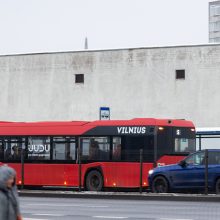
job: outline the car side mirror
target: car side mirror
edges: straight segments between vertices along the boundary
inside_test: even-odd
[[[178,165],[180,165],[182,167],[186,167],[187,164],[185,160],[183,160],[179,162]]]

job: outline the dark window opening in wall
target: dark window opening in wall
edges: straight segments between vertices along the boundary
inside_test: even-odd
[[[75,74],[75,83],[84,83],[84,74]]]
[[[185,79],[185,70],[183,69],[181,70],[176,70],[176,79]]]

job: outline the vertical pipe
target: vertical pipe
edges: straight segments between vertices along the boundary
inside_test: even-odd
[[[199,135],[199,149],[201,152],[201,135]]]
[[[82,187],[81,178],[82,174],[81,169],[82,169],[81,164],[81,146],[80,139],[79,137],[78,142],[77,154],[78,156],[78,167],[79,181],[78,179],[79,183],[79,193],[81,190],[81,185]]]
[[[24,189],[24,150],[22,145],[21,154],[21,189]]]
[[[157,132],[158,134],[157,130],[158,132],[158,127],[156,126],[155,125],[154,132],[154,167],[157,167]]]
[[[142,179],[143,177],[143,149],[140,149],[140,193],[142,193],[143,189]]]
[[[207,196],[208,192],[208,151],[206,148],[205,153],[205,193]]]

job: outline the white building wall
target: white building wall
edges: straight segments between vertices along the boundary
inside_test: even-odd
[[[1,105],[0,112],[0,120],[19,121],[71,120],[95,120],[99,118],[99,107],[104,106],[111,107],[111,119],[129,119],[139,117],[174,118],[183,118],[193,120],[197,127],[215,127],[220,126],[220,45],[204,45],[202,46],[191,46],[156,48],[125,49],[121,50],[91,51],[27,55],[0,56],[0,101]],[[175,80],[175,69],[185,69],[186,80]],[[85,84],[75,84],[75,74],[85,74]]]
[[[212,43],[220,42],[220,1],[212,1],[214,2],[209,2],[209,42]]]

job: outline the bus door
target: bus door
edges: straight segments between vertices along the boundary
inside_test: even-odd
[[[53,137],[53,156],[52,158],[55,164],[62,164],[62,166],[59,165],[59,169],[63,169],[59,172],[63,173],[62,180],[59,180],[64,184],[62,185],[77,186],[78,184],[78,176],[77,155],[77,141],[75,137]]]

